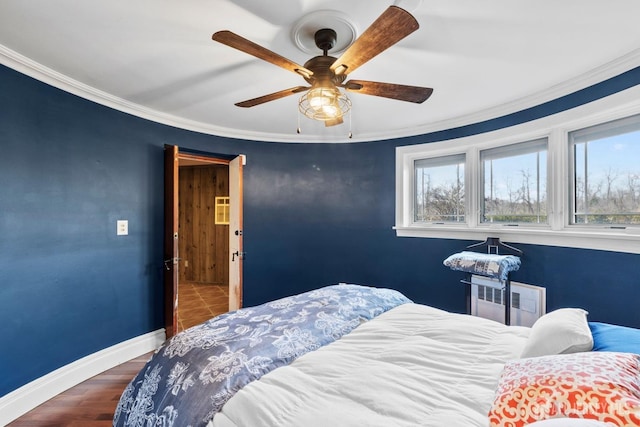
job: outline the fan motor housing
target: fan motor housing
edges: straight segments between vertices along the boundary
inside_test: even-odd
[[[330,68],[333,63],[338,59],[331,56],[324,55],[322,56],[317,56],[311,59],[304,64],[304,67],[310,70],[314,73],[311,77],[304,77],[307,82],[311,84],[322,82],[330,82],[338,86],[345,80],[346,76],[345,74],[336,75]]]
[[[327,54],[335,45],[337,40],[337,33],[333,29],[327,28],[323,28],[315,31],[314,38],[316,46],[323,51],[323,55],[314,57],[305,63],[304,67],[312,71],[313,75],[309,77],[304,77],[307,82],[313,85],[333,85],[338,86],[345,80],[346,76],[342,75],[336,76],[335,72],[330,69],[331,65],[338,59]]]

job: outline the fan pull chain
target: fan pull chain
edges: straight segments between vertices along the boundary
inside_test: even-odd
[[[297,134],[301,134],[302,133],[300,125],[300,116],[301,114],[298,110],[297,119],[298,125],[296,130]]]
[[[352,139],[353,135],[352,130],[352,112],[350,109],[348,113],[349,115],[349,127],[348,138],[351,139]]]

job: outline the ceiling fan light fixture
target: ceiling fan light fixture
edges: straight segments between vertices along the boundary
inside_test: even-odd
[[[346,50],[337,58],[329,55],[330,50],[339,51],[337,43],[349,38],[338,37],[338,33],[331,22],[308,25],[306,20],[295,29],[296,43],[302,33],[307,37],[313,31],[313,40],[316,47],[322,51],[322,55],[311,58],[303,66],[228,30],[218,31],[211,36],[213,40],[234,48],[302,76],[311,87],[298,86],[237,103],[238,107],[252,107],[298,93],[306,92],[299,100],[299,112],[308,118],[318,121],[323,121],[326,127],[343,124],[343,116],[351,110],[351,101],[340,88],[357,93],[416,103],[423,103],[434,90],[430,88],[361,80],[350,80],[345,82],[347,75],[418,29],[420,24],[409,12],[395,5],[391,5],[357,38],[345,46]],[[298,119],[298,132],[300,132],[300,113]]]
[[[299,111],[307,117],[311,119],[322,121],[332,121],[341,117],[351,109],[351,102],[349,98],[336,87],[328,87],[320,86],[318,87],[313,87],[302,96],[299,101]]]

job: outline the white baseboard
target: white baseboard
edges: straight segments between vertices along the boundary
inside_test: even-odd
[[[5,425],[26,413],[55,396],[84,381],[107,370],[158,348],[165,341],[165,330],[161,329],[131,339],[82,358],[33,381],[15,390],[0,398],[0,426]]]

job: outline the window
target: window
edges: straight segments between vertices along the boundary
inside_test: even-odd
[[[640,224],[640,115],[634,116],[575,131],[569,134],[571,165],[571,214],[570,223],[584,225],[601,225],[605,224],[622,226]]]
[[[221,197],[215,197],[215,225],[228,225],[230,220],[230,197],[226,196]]]
[[[465,222],[464,172],[465,160],[465,154],[414,160],[414,221],[432,223],[459,222]]]
[[[584,108],[573,109],[533,121],[496,130],[457,138],[396,147],[396,203],[394,228],[398,237],[412,237],[484,241],[488,237],[497,237],[506,242],[592,249],[640,254],[640,84],[635,91],[620,94]]]
[[[539,139],[532,141],[489,149],[480,152],[481,180],[481,223],[547,223],[547,139]]]

